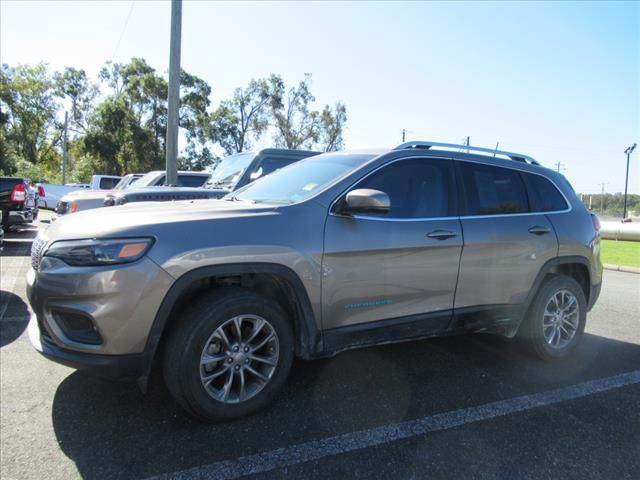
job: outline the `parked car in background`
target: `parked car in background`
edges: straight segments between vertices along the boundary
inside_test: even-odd
[[[75,191],[67,194],[62,197],[56,206],[55,211],[58,216],[79,211],[103,207],[104,203],[105,195],[123,190],[128,188],[135,184],[145,174],[128,174],[121,178],[112,190],[85,190]]]
[[[229,193],[294,162],[321,153],[311,151],[279,149],[265,149],[258,152],[244,152],[222,158],[211,175],[201,188],[186,187],[140,188],[114,193],[113,200],[109,199],[108,204],[122,205],[126,203],[150,201],[161,201],[211,199],[221,198]]]
[[[526,155],[476,147],[412,141],[387,151],[328,153],[297,162],[216,201],[174,202],[169,216],[164,204],[127,205],[102,212],[101,217],[81,213],[64,218],[39,234],[32,247],[32,267],[27,277],[27,293],[34,313],[28,329],[32,345],[50,360],[146,384],[153,366],[161,367],[168,390],[178,404],[197,418],[216,422],[253,413],[271,402],[284,385],[294,358],[312,359],[363,346],[428,337],[478,332],[517,336],[530,353],[545,361],[570,361],[584,333],[587,314],[598,299],[603,279],[598,224],[560,173],[542,166]]]
[[[71,183],[63,185],[59,185],[43,183],[41,185],[45,188],[46,196],[40,200],[39,206],[43,208],[54,209],[63,196],[69,193],[81,190],[112,190],[118,183],[122,177],[118,176],[97,174],[93,175],[89,184],[83,184]]]
[[[25,178],[19,177],[0,177],[0,209],[2,212],[2,225],[5,232],[9,226],[33,222],[37,218],[38,212],[38,196],[46,194],[43,186],[33,187],[29,183]]]
[[[182,187],[190,187],[194,188],[201,187],[207,180],[210,176],[210,172],[204,171],[199,172],[189,171],[178,171],[177,176],[177,187],[166,187],[166,175],[164,170],[149,172],[137,181],[133,188],[117,192],[112,192],[106,195],[104,199],[104,206],[112,206],[116,204],[116,198],[148,198],[145,200],[134,200],[137,201],[162,201],[161,196],[156,195],[154,198],[150,197],[162,187],[166,190],[173,190]],[[133,197],[127,196],[134,191]],[[145,192],[144,194],[139,192]]]

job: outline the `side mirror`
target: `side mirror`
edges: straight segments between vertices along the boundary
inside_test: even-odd
[[[263,173],[263,170],[261,166],[259,169],[255,171],[250,174],[250,180],[253,181],[261,177]]]
[[[390,200],[388,195],[382,191],[371,189],[358,189],[350,191],[346,196],[340,213],[354,214],[361,213],[380,213],[385,214],[390,211]]]

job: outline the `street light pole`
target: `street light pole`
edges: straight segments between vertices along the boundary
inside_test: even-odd
[[[178,145],[180,90],[180,64],[181,42],[181,32],[182,0],[171,0],[171,20],[169,70],[168,105],[168,112],[166,146],[166,185],[177,185],[177,159]]]
[[[625,189],[624,198],[623,217],[623,221],[626,217],[627,209],[627,203],[628,181],[630,154],[633,152],[637,145],[635,142],[634,144],[627,148],[624,152],[627,157],[626,168]]]

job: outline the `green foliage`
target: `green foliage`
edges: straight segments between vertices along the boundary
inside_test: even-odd
[[[252,79],[246,88],[236,88],[232,100],[222,101],[219,107],[212,115],[212,136],[224,149],[227,154],[238,153],[251,148],[251,140],[258,140],[269,126],[269,112],[268,108],[271,96],[268,80],[262,79]]]
[[[309,149],[320,149],[324,151],[331,151],[340,150],[343,146],[343,131],[347,118],[345,105],[339,102],[332,108],[326,104],[322,112],[310,109],[315,99],[310,90],[311,80],[311,74],[306,74],[304,79],[296,87],[286,88],[281,78],[272,74],[270,80],[271,92],[271,114],[274,121],[276,146],[283,148],[296,149],[302,148]]]
[[[624,201],[624,195],[619,192],[614,194],[579,194],[585,206],[603,218],[622,218]],[[640,195],[636,194],[629,194],[627,198],[627,215],[640,216]]]
[[[13,68],[3,63],[0,72],[0,109],[2,113],[0,120],[2,127],[2,142],[0,168],[11,173],[17,165],[10,157],[24,160],[32,164],[45,163],[50,165],[57,157],[51,153],[53,149],[61,143],[61,126],[56,120],[56,115],[59,105],[57,101],[55,85],[45,64],[39,64],[33,67],[22,65]]]
[[[61,182],[62,177],[62,157],[65,111],[68,115],[68,160],[66,176],[68,182],[86,182],[94,173],[121,174],[165,168],[168,81],[142,58],[133,58],[127,63],[106,63],[99,73],[100,86],[92,83],[85,71],[69,67],[60,72],[50,72],[46,64],[9,66],[3,64],[0,74],[0,173],[6,175],[23,175],[35,181]],[[342,148],[343,129],[347,118],[345,106],[339,102],[332,108],[327,105],[321,112],[312,108],[315,99],[310,90],[311,76],[307,75],[297,86],[287,88],[279,75],[251,80],[246,86],[235,90],[233,96],[211,109],[211,88],[207,82],[183,70],[181,70],[179,124],[187,143],[179,159],[181,168],[201,170],[213,165],[219,160],[213,152],[213,145],[217,144],[228,154],[245,151],[268,132],[274,133],[275,145],[288,148],[315,148],[331,151]]]
[[[296,149],[302,148],[311,149],[319,141],[321,120],[320,115],[317,111],[310,110],[309,104],[315,101],[315,97],[310,93],[311,74],[306,74],[304,80],[299,83],[297,87],[286,88],[281,78],[277,76],[271,76],[271,111],[275,124],[276,131],[275,136],[276,146],[281,148]]]
[[[87,127],[87,117],[92,110],[94,101],[99,92],[98,87],[89,81],[84,70],[78,70],[74,68],[66,67],[63,73],[57,73],[53,76],[58,95],[69,100],[70,104],[69,121],[70,119],[70,129],[80,133],[84,132]]]

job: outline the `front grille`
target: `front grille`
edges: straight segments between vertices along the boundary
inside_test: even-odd
[[[36,237],[32,243],[31,252],[31,263],[34,270],[38,271],[39,269],[43,254],[43,250],[46,244],[46,240],[40,237]]]

